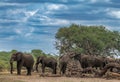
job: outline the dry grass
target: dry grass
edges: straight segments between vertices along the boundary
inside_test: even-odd
[[[12,75],[8,73],[0,73],[0,82],[120,82],[120,80],[113,79],[109,80],[101,78],[80,78],[66,77],[39,77],[41,76],[37,73],[33,73],[32,76],[26,76],[26,74],[25,73],[20,76],[16,75],[16,73],[15,73]]]

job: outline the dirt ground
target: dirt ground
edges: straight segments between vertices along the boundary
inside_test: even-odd
[[[103,78],[82,78],[68,77],[39,77],[41,76],[37,73],[33,73],[32,76],[27,76],[24,74],[20,75],[16,75],[15,73],[12,75],[8,73],[0,73],[0,82],[120,82],[120,80],[114,79],[108,79],[110,80]]]

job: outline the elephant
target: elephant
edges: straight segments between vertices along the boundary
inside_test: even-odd
[[[37,58],[36,65],[36,70],[38,73],[38,66],[40,62],[42,65],[42,73],[46,72],[45,71],[45,67],[48,67],[52,69],[53,70],[52,74],[56,74],[57,66],[57,60],[52,57],[48,58],[45,56],[40,56]]]
[[[94,56],[93,59],[93,63],[92,67],[93,67],[97,68],[95,69],[100,68],[100,70],[104,68],[106,64],[105,61],[106,58],[101,56]]]
[[[95,71],[95,69],[91,67],[86,67],[88,68],[84,68],[82,71],[82,73],[84,73],[93,74]]]
[[[75,54],[72,52],[68,52],[70,53],[63,54],[63,55],[59,57],[59,61],[60,73],[61,74],[63,75],[66,74],[66,70],[68,62],[72,60],[71,59],[75,57]]]
[[[34,64],[34,60],[32,56],[33,55],[28,54],[24,54],[21,52],[17,52],[13,54],[12,55],[10,59],[10,63],[11,69],[10,71],[12,75],[13,73],[13,61],[16,61],[17,63],[17,75],[21,75],[21,70],[22,66],[26,67],[27,71],[27,75],[31,75],[31,72]]]
[[[92,67],[96,68],[97,70],[98,66],[101,70],[105,65],[105,57],[98,56],[88,55],[84,55],[80,54],[79,56],[79,60],[83,69],[85,68]]]
[[[63,76],[66,72],[67,64],[69,60],[70,59],[68,55],[62,55],[59,59],[59,63],[60,71],[60,75],[62,72]]]

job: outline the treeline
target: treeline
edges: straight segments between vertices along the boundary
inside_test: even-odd
[[[60,52],[60,54],[62,54],[72,51],[78,53],[82,53],[88,55],[96,55],[109,56],[120,55],[120,32],[118,31],[114,31],[110,30],[103,26],[88,26],[72,24],[73,25],[67,26],[69,27],[64,27],[60,28],[56,34],[56,47]]]
[[[9,62],[10,58],[13,53],[18,52],[17,50],[12,50],[10,51],[1,51],[0,54],[0,71],[3,71],[11,69],[10,68],[10,66]],[[22,53],[27,53],[31,54],[34,58],[35,61],[37,57],[43,55],[49,57],[54,57],[56,59],[59,57],[56,55],[47,54],[42,51],[43,50],[38,49],[35,49],[31,50],[31,52],[24,52]],[[17,66],[13,67],[16,68],[16,67]]]

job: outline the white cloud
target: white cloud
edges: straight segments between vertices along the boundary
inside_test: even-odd
[[[16,22],[18,23],[21,22],[19,23],[23,22],[17,19],[13,20],[11,19],[0,19],[0,23],[9,23]]]
[[[110,3],[109,2],[111,1],[109,0],[90,0],[91,3],[102,2]]]
[[[83,25],[92,26],[90,25],[95,26],[99,26],[100,25],[105,26],[108,30],[112,30],[113,32],[113,30],[120,31],[120,30],[119,26],[115,26],[114,23],[118,23],[114,20],[108,20],[110,19],[106,20],[102,19],[104,20],[90,20],[92,21],[86,20],[82,20],[70,21],[72,23]],[[111,23],[111,24],[110,25],[110,23]]]
[[[25,27],[27,28],[23,27],[17,27],[19,28],[15,28],[14,31],[19,35],[23,37],[26,37],[31,36],[35,29],[31,27],[32,28],[29,28]]]
[[[14,37],[13,36],[10,36],[6,37],[2,38],[4,37],[1,38],[0,36],[0,39],[2,39],[0,42],[0,43],[3,42],[7,42],[14,39]]]
[[[115,18],[116,18],[120,19],[120,10],[116,11],[112,11],[108,12],[108,14]]]
[[[15,3],[10,3],[4,2],[0,2],[0,6],[25,6],[29,4],[25,4]]]
[[[54,19],[49,21],[48,20],[48,24],[53,25],[67,25],[71,23],[67,20],[59,19]]]
[[[36,17],[34,17],[34,20],[40,21],[38,22],[29,22],[31,26],[32,25],[66,25],[70,24],[69,20],[61,19],[54,18],[41,14],[40,14]]]
[[[27,33],[23,36],[28,37],[29,37],[33,34],[31,33]]]
[[[24,33],[26,34],[23,36],[28,37],[32,36],[32,34],[35,30],[35,28],[32,28],[32,27],[27,30],[29,31]]]
[[[32,15],[33,17],[39,10],[40,9],[33,10],[29,10],[21,9],[17,9],[13,10],[11,9],[7,11],[7,14],[9,14],[9,17],[12,17],[12,19],[21,21],[22,22],[26,22],[28,18],[29,19]],[[22,17],[21,18],[21,16],[22,16]],[[11,21],[12,21],[12,20],[11,19]]]
[[[40,10],[38,9],[37,9],[33,11],[27,11],[23,13],[27,16],[24,18],[24,21],[28,21],[26,20],[32,16],[33,16]]]
[[[42,20],[42,24],[53,25],[67,25],[71,23],[67,20],[61,19],[49,18],[50,17],[46,18],[43,22]]]
[[[26,15],[32,16],[38,12],[40,10],[38,9],[34,11],[30,11],[26,12]]]
[[[11,40],[14,40],[15,38],[15,36],[10,36],[3,39],[9,41]]]
[[[66,5],[60,4],[46,4],[48,10],[57,10],[68,9]]]
[[[20,29],[15,29],[15,32],[18,34],[22,34],[22,30]]]

